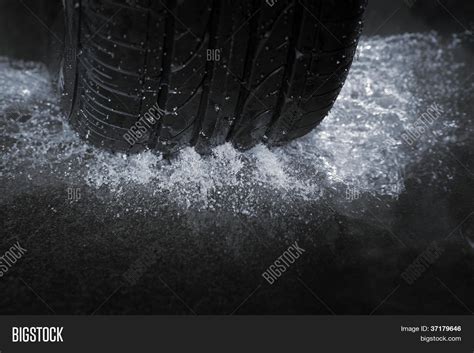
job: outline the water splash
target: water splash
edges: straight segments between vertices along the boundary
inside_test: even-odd
[[[357,56],[345,86],[333,110],[314,132],[284,147],[270,149],[260,145],[247,152],[239,152],[228,144],[215,148],[212,156],[202,157],[191,148],[183,149],[172,162],[165,161],[160,155],[150,152],[130,156],[105,152],[86,145],[65,123],[43,67],[38,64],[0,59],[0,125],[3,131],[2,177],[5,181],[7,196],[30,191],[39,186],[58,184],[81,185],[116,199],[131,194],[140,202],[150,204],[168,202],[183,208],[205,209],[226,208],[233,212],[251,213],[262,203],[273,205],[285,201],[286,205],[325,201],[330,196],[345,199],[345,189],[350,187],[378,197],[396,197],[403,191],[405,175],[408,169],[422,160],[425,155],[441,144],[459,142],[456,133],[460,114],[452,98],[458,98],[458,88],[464,63],[454,58],[453,51],[463,44],[457,37],[445,44],[436,33],[367,38],[361,41]],[[414,146],[407,145],[400,135],[412,126],[426,107],[434,102],[445,107],[446,116],[433,124],[430,131],[419,138]],[[450,172],[437,165],[437,172],[445,175]]]

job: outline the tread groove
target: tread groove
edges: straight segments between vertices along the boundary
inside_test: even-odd
[[[206,63],[206,71],[203,83],[203,88],[197,116],[195,123],[195,127],[193,132],[193,136],[190,142],[192,146],[196,145],[202,130],[202,127],[209,102],[209,98],[210,86],[213,79],[215,62],[209,59]],[[209,39],[208,49],[212,50],[216,49],[219,21],[221,2],[220,0],[213,0],[212,11],[210,16],[208,25]]]
[[[239,91],[237,104],[235,110],[234,116],[235,118],[229,129],[226,141],[228,141],[232,139],[237,129],[241,122],[242,118],[243,109],[249,95],[248,89],[244,86],[249,83],[252,76],[253,67],[252,66],[252,62],[255,57],[255,54],[258,48],[258,44],[256,40],[256,34],[260,20],[261,9],[257,16],[251,18],[249,31],[250,37],[247,43],[246,55],[242,80],[240,82],[241,86]],[[252,14],[257,11],[258,1],[253,1]]]
[[[173,13],[168,15],[165,22],[165,33],[162,57],[162,63],[161,78],[160,82],[157,102],[159,107],[166,109],[168,100],[170,79],[175,41],[174,42],[175,22],[175,17]],[[157,124],[155,130],[150,133],[150,138],[148,142],[150,148],[155,148],[156,146],[163,123],[163,119],[160,119]],[[176,10],[177,4],[176,0],[167,0],[167,12],[172,12]]]
[[[297,59],[296,54],[297,47],[302,29],[301,18],[302,20],[303,7],[299,0],[295,0],[295,4],[292,34],[292,38],[288,50],[288,54],[282,84],[282,88],[280,92],[274,114],[267,129],[267,135],[279,119],[284,107],[285,101],[289,94],[291,87],[290,80],[295,69]]]

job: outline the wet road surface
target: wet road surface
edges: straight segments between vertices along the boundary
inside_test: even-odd
[[[474,205],[473,68],[472,37],[466,34],[444,35],[429,33],[363,38],[355,61],[343,91],[331,113],[313,133],[284,147],[271,149],[262,146],[240,153],[227,144],[216,149],[212,156],[202,157],[189,148],[170,161],[150,152],[132,156],[103,152],[86,145],[67,127],[58,106],[58,101],[43,65],[5,58],[0,58],[0,125],[2,129],[1,206],[2,232],[0,254],[18,241],[28,252],[0,278],[0,312],[14,314],[115,314],[191,314],[226,313],[249,314],[469,314],[474,308]],[[272,286],[263,279],[262,274],[295,241],[306,251]],[[441,256],[410,286],[400,276],[434,240],[442,250]],[[434,110],[441,114],[420,126],[420,116]]]

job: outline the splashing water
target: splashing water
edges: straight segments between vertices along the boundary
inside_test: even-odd
[[[319,127],[308,135],[283,147],[272,149],[260,145],[247,152],[238,151],[228,144],[215,148],[212,156],[202,157],[190,148],[184,149],[171,161],[164,160],[159,154],[148,152],[130,156],[105,152],[86,145],[65,123],[44,68],[38,64],[0,59],[0,125],[2,129],[2,176],[6,196],[30,192],[39,186],[62,184],[83,186],[114,199],[131,195],[141,202],[173,203],[183,208],[224,208],[249,215],[261,203],[274,205],[286,199],[287,204],[325,201],[329,195],[344,197],[347,187],[355,188],[361,192],[379,197],[396,197],[403,191],[405,173],[441,144],[459,143],[456,133],[460,114],[452,100],[456,98],[463,65],[452,53],[462,43],[457,37],[445,44],[436,33],[367,38],[362,40],[348,79],[332,111]],[[410,129],[422,113],[433,103],[443,106],[446,114],[434,122],[430,131],[420,136],[413,146],[406,144],[400,136]],[[450,172],[438,164],[436,172],[445,176]]]

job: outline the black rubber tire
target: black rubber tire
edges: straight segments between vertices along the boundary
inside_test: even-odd
[[[206,153],[213,147],[229,141],[239,148],[247,149],[260,142],[278,145],[309,133],[327,115],[341,89],[353,59],[361,29],[366,0],[126,0],[71,0],[66,2],[67,25],[63,71],[63,106],[75,129],[91,143],[116,151],[138,151],[147,147],[171,153],[185,146],[195,146],[199,152]],[[157,120],[142,121],[151,108]],[[124,138],[131,128],[136,141]],[[153,107],[162,109],[158,117]]]

